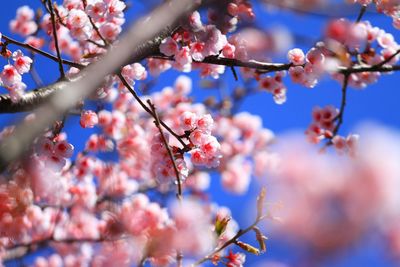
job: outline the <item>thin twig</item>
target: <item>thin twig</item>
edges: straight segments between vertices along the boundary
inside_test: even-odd
[[[381,67],[392,60],[394,58],[399,54],[400,54],[400,50],[399,48],[396,52],[381,62],[373,66],[380,68],[378,67]]]
[[[341,99],[341,104],[339,112],[339,114],[333,119],[338,122],[337,123],[332,133],[333,138],[338,132],[343,122],[344,113],[346,105],[347,99],[347,90],[348,86],[349,74],[345,74],[344,76],[343,83],[341,91],[342,96]],[[331,141],[330,139],[329,144]]]
[[[192,267],[197,266],[207,261],[212,259],[214,255],[215,255],[222,251],[222,250],[238,241],[238,237],[239,238],[250,231],[261,221],[265,219],[271,217],[269,216],[271,215],[267,214],[262,216],[257,217],[255,221],[248,227],[243,230],[241,229],[230,239],[227,241],[222,245],[206,256],[192,264]]]
[[[234,67],[235,66],[231,66],[230,68],[235,79],[235,81],[238,81],[238,76]]]
[[[5,40],[9,43],[12,44],[22,47],[31,51],[35,53],[39,54],[56,62],[59,62],[59,58],[49,53],[37,48],[30,45],[26,43],[20,42],[14,39],[3,34],[2,37]],[[67,65],[81,69],[85,67],[86,66],[75,62],[63,59],[61,59],[61,62],[66,65]]]
[[[287,70],[293,65],[289,63],[272,63],[257,61],[255,60],[243,61],[236,59],[219,57],[217,56],[210,56],[205,58],[201,61],[193,61],[199,63],[204,63],[218,65],[222,65],[230,67],[244,67],[253,69],[257,69],[261,73],[265,73],[284,70]],[[154,55],[151,57],[159,59],[169,60],[173,61],[175,58],[166,56],[160,54],[158,55]]]
[[[104,46],[101,46],[104,48],[108,46],[109,44],[107,40],[103,37],[99,30],[99,29],[93,20],[93,19],[88,13],[87,15],[91,24],[93,28],[104,43]],[[82,0],[83,8],[84,6],[85,10],[87,5],[86,0]],[[96,42],[93,43],[97,44]],[[99,43],[98,45],[100,45]]]
[[[154,117],[154,115],[151,110],[147,106],[138,95],[132,86],[130,86],[126,79],[125,79],[121,73],[117,74],[117,75],[124,86],[128,89],[135,99],[145,111],[153,117]],[[188,146],[187,145],[178,134],[177,134],[166,124],[162,121],[160,121],[160,124],[170,133],[180,142],[183,147],[183,151],[185,152],[189,150]]]
[[[57,55],[59,67],[60,75],[61,75],[61,79],[65,78],[65,74],[62,61],[61,54],[58,41],[57,30],[55,16],[53,8],[52,0],[47,0],[48,5],[50,13],[52,25],[54,42],[55,42],[55,47]]]
[[[360,10],[359,14],[356,20],[356,23],[360,22],[367,9],[367,5],[362,5],[361,9]]]
[[[173,166],[175,172],[178,190],[177,197],[180,201],[182,198],[182,187],[180,175],[179,171],[176,164],[174,156],[172,152],[164,134],[161,128],[160,120],[155,108],[154,104],[152,104],[151,100],[147,100],[148,104],[149,105],[155,120],[154,122],[159,131],[164,145],[167,151]]]
[[[105,48],[103,49],[107,48],[107,46],[99,43],[90,39],[86,39],[86,41],[95,45],[101,48]]]

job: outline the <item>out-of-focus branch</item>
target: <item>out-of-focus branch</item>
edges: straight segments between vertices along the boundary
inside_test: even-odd
[[[191,265],[191,267],[195,267],[200,265],[207,261],[211,261],[215,255],[217,255],[222,251],[229,246],[233,244],[238,244],[239,238],[251,231],[255,228],[257,227],[258,223],[266,219],[274,219],[274,217],[268,212],[264,214],[263,210],[264,208],[264,202],[266,194],[265,188],[262,188],[262,189],[257,199],[257,215],[254,221],[251,225],[244,229],[239,229],[237,233],[231,238],[226,241],[222,245],[218,247],[213,251],[209,254],[200,259]]]
[[[200,2],[191,0],[173,0],[165,3],[140,20],[131,27],[121,39],[118,44],[108,51],[103,57],[80,72],[80,74],[70,81],[65,83],[65,88],[56,92],[45,104],[41,105],[36,114],[35,122],[26,122],[19,125],[11,135],[3,139],[0,145],[0,171],[2,171],[13,161],[17,159],[29,148],[32,141],[50,125],[54,121],[64,114],[80,100],[85,98],[97,89],[101,84],[105,76],[115,72],[121,67],[132,61],[136,62],[141,60],[157,51],[160,43],[166,36],[170,34],[184,15],[200,6]]]

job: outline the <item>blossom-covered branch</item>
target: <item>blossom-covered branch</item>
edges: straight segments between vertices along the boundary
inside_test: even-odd
[[[139,61],[153,53],[158,47],[162,35],[166,32],[166,25],[168,29],[166,33],[171,33],[175,25],[183,15],[194,8],[198,8],[198,4],[191,2],[193,1],[177,0],[168,3],[157,9],[149,16],[158,18],[155,20],[141,20],[133,26],[130,29],[114,49],[105,55],[102,59],[92,64],[83,71],[79,77],[85,77],[82,79],[76,79],[68,83],[68,90],[60,91],[49,100],[45,104],[37,115],[35,126],[34,128],[29,124],[23,124],[16,128],[13,135],[6,138],[0,143],[0,169],[3,170],[12,161],[19,157],[23,151],[29,147],[33,139],[51,123],[64,113],[81,98],[84,98],[101,85],[103,77],[114,72],[122,66],[133,59]],[[140,30],[144,28],[149,29],[145,32]],[[85,87],[85,91],[80,89]]]

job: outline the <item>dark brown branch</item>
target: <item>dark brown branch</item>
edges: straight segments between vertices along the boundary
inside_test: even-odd
[[[236,59],[223,58],[215,56],[205,58],[202,62],[196,62],[199,63],[203,63],[221,65],[232,67],[236,66],[254,69],[261,73],[267,73],[277,71],[288,70],[292,65],[288,63],[269,63],[252,60],[247,61],[243,61]],[[400,53],[400,49],[397,52],[387,59],[380,63],[372,66],[368,65],[358,65],[351,67],[338,67],[338,73],[347,74],[365,72],[380,72],[382,73],[396,71],[400,71],[400,65],[384,65]],[[24,107],[25,100],[21,103],[12,104],[8,95],[0,95],[0,113],[29,111],[38,106],[33,103],[43,103],[45,100],[33,99],[33,98],[42,96],[41,93],[32,95],[28,93],[27,99],[30,99],[28,106]],[[169,31],[165,30],[160,36],[155,39],[144,44],[137,49],[138,53],[143,52],[146,48],[150,54],[151,52],[151,57],[166,60],[173,60],[173,58],[165,56],[159,54],[157,43],[167,36]],[[9,42],[28,49],[34,52],[42,55],[54,61],[58,62],[57,57],[35,48],[27,44],[22,43],[3,35],[4,39]],[[140,103],[140,99],[130,86],[130,85],[122,80],[121,81],[139,102],[144,109],[151,115],[151,111],[147,109],[145,103]],[[66,60],[62,60],[64,64],[82,69],[86,66]],[[162,125],[172,134],[179,139],[176,134],[161,122]],[[46,88],[40,88],[36,91],[47,90]],[[47,96],[49,94],[42,94]],[[181,142],[183,146],[185,144]]]
[[[345,74],[344,76],[343,83],[341,91],[342,96],[341,99],[341,104],[340,108],[339,113],[335,119],[333,120],[337,120],[337,123],[332,133],[334,137],[337,134],[343,122],[344,113],[347,101],[347,91],[349,78],[349,74]]]
[[[253,60],[246,61],[242,61],[237,59],[226,58],[215,56],[210,56],[201,61],[193,61],[199,63],[205,63],[209,64],[222,65],[230,67],[244,67],[248,68],[255,69],[263,73],[278,71],[287,70],[293,65],[289,63],[286,64],[282,63],[270,63]],[[174,60],[173,57],[164,56],[164,55],[157,54],[152,56],[154,58],[169,60]]]
[[[2,37],[5,40],[9,43],[12,44],[22,47],[29,50],[34,53],[39,54],[56,62],[59,62],[59,59],[55,56],[40,49],[34,47],[30,45],[16,40],[3,34]],[[71,61],[63,59],[60,61],[64,64],[81,69],[86,66],[81,64]]]
[[[359,14],[356,20],[356,23],[360,22],[367,9],[367,5],[362,5],[361,9],[360,10]]]
[[[52,26],[53,31],[53,35],[57,56],[61,78],[62,80],[65,76],[65,74],[62,61],[61,54],[59,46],[57,32],[57,28],[55,16],[53,6],[52,0],[47,0],[48,5],[50,13]]]
[[[373,66],[376,67],[381,67],[385,65],[385,64],[389,62],[394,58],[400,53],[400,49],[399,48],[396,52],[384,60],[382,62],[375,65]]]
[[[344,74],[358,73],[365,72],[378,72],[382,73],[395,71],[399,71],[400,69],[400,65],[392,65],[394,66],[389,65],[379,66],[379,64],[377,65],[372,66],[366,65],[359,65],[347,68],[345,67],[340,67],[338,68],[338,72]]]
[[[97,42],[90,39],[88,39],[85,41],[93,44],[101,48],[105,48],[103,49],[107,48],[107,46],[102,44],[98,43]]]
[[[234,77],[235,81],[238,81],[238,76],[234,67],[232,65],[230,68]]]

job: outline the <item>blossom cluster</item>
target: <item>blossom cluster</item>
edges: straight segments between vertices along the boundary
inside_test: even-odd
[[[22,80],[22,74],[28,73],[33,60],[29,57],[24,55],[21,50],[16,50],[10,55],[14,63],[12,65],[8,64],[3,67],[3,71],[0,74],[0,82],[1,86],[5,87],[9,92],[10,97],[13,102],[17,102],[23,95],[26,88],[26,84]],[[8,57],[8,50],[4,56]],[[0,36],[1,39],[1,33]]]
[[[23,6],[19,8],[18,9],[16,13],[16,18],[10,22],[10,27],[12,31],[19,34],[23,36],[27,36],[32,34],[36,32],[38,28],[38,26],[36,22],[35,21],[35,15],[33,10],[27,6]]]
[[[70,158],[73,155],[74,147],[64,139],[65,135],[60,135],[55,138],[44,137],[37,142],[37,154],[36,152],[37,157],[45,163],[47,168],[52,169],[55,171],[61,171],[66,164],[66,159]]]
[[[334,147],[339,154],[345,153],[354,156],[356,152],[358,143],[359,135],[355,134],[349,134],[346,138],[335,133],[337,126],[338,120],[340,115],[339,110],[332,106],[327,106],[323,108],[319,107],[315,107],[312,113],[313,122],[309,126],[305,132],[308,140],[312,143],[318,143],[324,140],[329,140],[328,143],[331,142]]]
[[[242,0],[230,1],[224,14],[217,14],[215,10],[210,9],[208,15],[209,25],[202,22],[200,13],[196,11],[189,16],[187,25],[173,34],[173,36],[165,38],[160,45],[160,52],[167,56],[173,57],[174,61],[172,65],[175,69],[186,72],[190,71],[194,68],[199,68],[202,76],[211,76],[214,78],[218,78],[220,74],[224,73],[225,67],[220,65],[202,64],[195,64],[210,56],[217,56],[229,58],[234,58],[236,49],[235,45],[230,43],[227,38],[226,33],[235,30],[238,20],[244,18],[250,18],[254,17],[251,5],[248,1]]]

